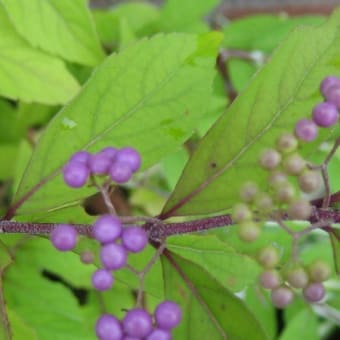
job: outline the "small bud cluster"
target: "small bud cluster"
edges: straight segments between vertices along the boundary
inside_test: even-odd
[[[138,226],[123,227],[121,220],[116,216],[106,214],[99,217],[93,224],[92,237],[100,243],[100,250],[99,255],[102,267],[96,270],[92,276],[92,286],[99,291],[106,291],[112,288],[114,281],[114,272],[127,266],[127,261],[129,253],[138,253],[144,250],[148,243],[148,236],[145,230]],[[157,306],[153,318],[145,309],[137,307],[128,311],[121,322],[115,316],[108,314],[101,315],[96,324],[96,333],[99,340],[141,339],[156,340],[171,340],[171,330],[178,325],[182,317],[181,309],[177,304],[171,301],[163,301]],[[118,150],[112,147],[108,147],[93,155],[85,151],[78,152],[73,155],[63,169],[64,182],[72,188],[78,188],[85,185],[90,175],[95,176],[109,176],[115,183],[123,183],[129,180],[134,172],[139,169],[141,162],[140,154],[134,149],[129,147]],[[58,251],[71,251],[77,244],[77,231],[72,225],[62,224],[54,229],[50,237],[52,243]],[[84,264],[93,263],[94,254],[85,250],[81,255],[81,260]]]
[[[320,86],[320,90],[325,100],[324,102],[318,104],[313,108],[312,113],[312,119],[303,119],[298,122],[295,127],[295,133],[298,139],[305,142],[310,142],[316,139],[318,134],[318,128],[329,128],[335,125],[339,119],[340,97],[340,78],[333,76],[329,76],[324,78]]]
[[[97,153],[91,154],[86,151],[79,151],[72,156],[62,170],[64,181],[67,185],[73,188],[79,188],[84,186],[87,182],[90,175],[103,176],[109,176],[111,180],[119,184],[123,184],[130,180],[132,174],[140,168],[141,162],[141,158],[138,152],[133,148],[129,147],[125,147],[121,149],[117,149],[113,147],[106,147]]]

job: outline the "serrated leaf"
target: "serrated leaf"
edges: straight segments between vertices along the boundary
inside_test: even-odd
[[[204,269],[221,284],[232,291],[236,292],[241,290],[246,286],[255,282],[259,273],[259,267],[255,260],[245,255],[238,253],[234,249],[223,242],[213,235],[206,235],[202,236],[194,235],[183,235],[170,237],[167,242],[167,246],[171,251],[192,262],[199,265]]]
[[[100,46],[99,42],[90,13],[87,7],[87,0],[28,0],[1,0],[0,2],[5,8],[16,29],[33,47],[37,47],[70,61],[88,65],[96,65],[104,58],[104,54]]]
[[[165,292],[166,298],[176,301],[181,305],[183,312],[183,319],[181,323],[174,331],[174,337],[180,339],[202,339],[202,336],[211,339],[245,340],[252,339],[263,340],[269,338],[258,322],[255,317],[241,300],[235,296],[216,281],[200,266],[179,256],[169,252],[166,258],[162,257],[163,272],[165,285]]]
[[[310,116],[311,109],[317,102],[322,100],[319,90],[320,81],[328,74],[340,75],[340,71],[336,63],[340,63],[340,29],[338,25],[340,14],[338,10],[326,24],[318,27],[305,27],[295,30],[276,51],[273,55],[270,62],[254,77],[245,91],[236,99],[223,116],[219,119],[201,142],[185,169],[181,178],[177,184],[176,188],[163,210],[162,218],[175,215],[204,214],[230,208],[239,198],[239,192],[241,184],[250,180],[257,182],[261,185],[265,183],[266,172],[258,166],[257,160],[261,151],[265,148],[274,146],[276,137],[282,132],[292,130],[299,119]],[[301,153],[305,155],[316,150],[316,146],[322,141],[330,137],[330,131],[320,131],[317,141],[301,147]],[[340,134],[338,126],[332,130],[334,134]]]
[[[3,7],[0,4],[0,95],[16,100],[20,99],[26,102],[36,102],[48,104],[58,104],[67,102],[73,96],[78,92],[78,84],[65,67],[62,61],[39,50],[32,47],[17,33],[9,20]]]
[[[83,149],[96,152],[102,147],[109,145],[118,147],[132,145],[141,153],[144,169],[153,164],[180,145],[190,136],[199,117],[203,115],[208,106],[214,74],[214,62],[220,37],[220,33],[212,33],[205,38],[216,48],[210,48],[210,56],[201,48],[204,38],[191,35],[180,34],[158,35],[149,40],[145,39],[125,49],[119,54],[112,54],[94,73],[79,95],[54,118],[40,139],[16,195],[16,200],[25,195],[35,194],[20,207],[19,214],[31,214],[35,212],[56,209],[65,205],[71,205],[90,193],[94,189],[88,188],[75,190],[67,188],[63,183],[60,170],[73,152]],[[65,125],[66,120],[74,123],[71,128],[69,123]]]

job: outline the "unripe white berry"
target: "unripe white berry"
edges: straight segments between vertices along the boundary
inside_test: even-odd
[[[261,265],[265,268],[270,269],[274,268],[278,263],[280,258],[278,250],[273,246],[272,245],[268,245],[260,250],[257,256],[257,259],[260,265]]]
[[[293,291],[288,287],[286,286],[280,286],[280,287],[273,289],[271,295],[271,299],[273,304],[278,308],[283,308],[285,307],[293,301],[294,295]]]
[[[277,167],[280,163],[281,161],[281,157],[280,153],[273,149],[268,149],[263,152],[262,153],[260,157],[259,162],[262,168],[268,170],[272,170]]]
[[[300,266],[295,266],[297,267],[294,267],[284,271],[284,276],[287,281],[292,287],[297,288],[303,288],[308,284],[309,280],[308,274],[307,273],[304,269],[304,268]]]
[[[297,148],[298,144],[298,141],[293,134],[287,133],[282,133],[278,138],[276,144],[277,150],[283,153],[289,153],[293,151]]]
[[[319,172],[311,170],[308,170],[299,175],[298,180],[299,186],[302,191],[306,193],[311,193],[319,189],[321,184],[321,177]]]
[[[255,198],[258,192],[258,187],[256,183],[252,182],[246,182],[242,187],[240,191],[240,196],[243,202],[249,203],[254,201]]]
[[[268,270],[266,271],[265,271],[260,274],[259,281],[262,287],[266,289],[274,289],[280,286],[282,281],[279,273],[275,270]]]
[[[245,221],[247,222],[243,222],[237,226],[237,230],[239,238],[243,241],[246,242],[252,242],[256,240],[259,236],[261,232],[261,230],[258,224],[252,221]]]
[[[237,203],[239,204],[234,205],[232,213],[232,220],[237,223],[239,223],[253,219],[252,218],[252,213],[247,204],[241,203]]]
[[[315,282],[321,282],[325,281],[329,279],[331,274],[331,269],[328,263],[324,261],[320,260],[317,260],[310,264],[308,269],[309,275],[311,280]]]
[[[291,203],[288,207],[287,212],[288,216],[292,219],[299,220],[305,220],[309,218],[311,216],[312,212],[312,208],[311,204],[307,200],[300,198]]]
[[[284,160],[283,165],[284,169],[287,174],[295,176],[301,174],[302,172],[306,167],[306,161],[298,154],[294,154],[287,156],[288,157]]]

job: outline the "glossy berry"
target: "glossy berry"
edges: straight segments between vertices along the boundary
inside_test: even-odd
[[[64,181],[69,187],[75,188],[79,188],[85,185],[87,181],[90,174],[90,172],[88,167],[85,163],[73,161],[68,163],[62,169]]]
[[[315,282],[317,283],[311,283],[307,286],[304,288],[303,293],[304,296],[307,301],[312,302],[317,302],[323,299],[323,298],[325,294],[325,290],[323,284],[321,283]]]
[[[329,88],[335,85],[340,87],[340,78],[339,78],[335,76],[326,76],[322,81],[320,85],[320,90],[323,96],[326,96],[326,92],[327,93]]]
[[[313,111],[312,112],[313,120],[318,126],[323,127],[329,127],[333,125],[337,122],[339,114],[337,108],[334,104],[323,102],[314,107]]]
[[[128,182],[132,176],[132,172],[130,167],[127,163],[114,161],[109,170],[109,174],[112,180],[117,183],[122,184]]]
[[[256,240],[259,236],[261,232],[259,225],[252,221],[246,221],[244,222],[243,222],[237,226],[237,232],[240,239],[245,242],[252,242]]]
[[[276,270],[270,270],[262,272],[259,278],[259,281],[262,287],[266,289],[274,289],[278,287],[279,287],[282,282],[280,275]]]
[[[127,261],[127,253],[125,249],[122,245],[114,243],[108,243],[110,244],[103,245],[101,249],[100,254],[101,261],[104,267],[109,270],[117,270],[125,266]]]
[[[319,172],[312,170],[308,170],[299,175],[298,180],[299,186],[302,191],[306,193],[311,193],[319,189],[321,185],[321,177]]]
[[[286,271],[284,275],[287,281],[292,287],[297,288],[303,288],[308,284],[309,280],[309,278],[307,272],[301,267],[296,267],[290,269]]]
[[[69,161],[70,162],[78,162],[86,164],[88,164],[89,159],[90,157],[90,153],[86,151],[79,151],[72,155]]]
[[[106,243],[110,243],[114,241],[118,238],[120,237],[122,230],[122,225],[120,221],[117,217],[112,216],[108,214],[105,214],[98,218],[96,222],[94,223],[93,228],[93,235],[95,239],[104,244]]]
[[[249,205],[247,205],[243,203],[238,203],[233,207],[232,216],[233,221],[239,223],[250,220],[252,217],[252,213],[248,206]]]
[[[307,200],[300,198],[291,203],[288,207],[287,212],[288,216],[292,219],[299,220],[304,220],[309,218],[312,213],[312,208],[311,204]]]
[[[311,280],[315,282],[321,282],[325,281],[329,279],[331,275],[331,270],[329,264],[326,262],[321,260],[317,260],[310,264],[310,265],[308,269],[309,275]]]
[[[143,229],[139,227],[128,227],[124,229],[121,239],[122,237],[122,243],[127,250],[136,253],[142,251],[146,246],[148,242],[148,237],[144,229]]]
[[[182,318],[182,312],[180,307],[175,303],[171,301],[165,301],[161,303],[156,307],[154,314],[157,326],[162,329],[169,330],[177,326],[180,322]]]
[[[96,323],[95,330],[96,328],[96,334],[99,339],[100,340],[121,340],[123,336],[123,333],[120,322],[113,316],[109,314],[102,314],[98,319]]]
[[[325,98],[327,102],[334,104],[337,108],[340,108],[340,86],[339,84],[335,84],[335,85],[329,87],[326,92],[325,94]]]
[[[141,158],[138,152],[133,148],[129,147],[127,147],[120,149],[117,153],[115,159],[117,163],[126,163],[130,168],[132,172],[136,172],[140,167],[141,163]]]
[[[295,136],[289,133],[282,133],[278,138],[276,142],[276,146],[277,150],[283,153],[289,153],[293,151],[297,148],[298,144],[298,140],[295,137]]]
[[[260,265],[261,265],[265,268],[270,269],[275,267],[278,263],[280,258],[279,255],[278,251],[274,246],[270,245],[268,245],[260,250],[257,256],[257,259]]]
[[[248,203],[254,201],[255,198],[258,192],[258,187],[256,183],[250,182],[246,182],[242,187],[240,191],[240,197],[242,201]]]
[[[50,239],[53,245],[57,250],[62,251],[67,251],[72,250],[75,246],[77,242],[77,233],[76,229],[69,225],[64,224],[60,224],[62,225],[59,225],[51,232]]]
[[[299,121],[298,121],[295,127],[295,134],[297,137],[299,139],[306,142],[310,142],[316,139],[316,138],[318,134],[318,128],[316,124],[311,120],[307,119],[303,119]]]
[[[274,289],[271,293],[271,298],[273,305],[277,307],[278,308],[283,308],[285,307],[293,301],[294,295],[293,291],[289,288],[286,286],[281,286],[279,287]]]
[[[140,308],[129,310],[122,321],[124,331],[127,335],[142,338],[147,336],[151,333],[152,329],[152,321],[151,317],[145,310]]]
[[[306,161],[298,154],[294,154],[290,155],[284,160],[283,165],[284,169],[287,174],[295,176],[301,174],[302,172],[306,167]]]
[[[103,175],[107,174],[109,170],[112,163],[112,159],[104,153],[99,152],[99,153],[92,155],[91,156],[89,160],[89,167],[92,174],[99,175]]]
[[[111,272],[105,269],[98,269],[93,273],[92,278],[92,284],[94,288],[100,291],[104,291],[108,290],[112,287],[114,280]]]
[[[144,339],[149,340],[171,340],[172,338],[171,334],[169,331],[157,328],[156,328]]]
[[[262,168],[268,170],[272,170],[278,166],[280,164],[281,160],[281,155],[276,150],[272,149],[268,149],[263,152],[262,153],[259,160],[260,164]]]

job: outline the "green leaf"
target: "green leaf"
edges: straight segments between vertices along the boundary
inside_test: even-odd
[[[333,229],[333,233],[330,233],[330,238],[333,251],[333,255],[335,270],[338,275],[340,274],[340,229]]]
[[[9,179],[13,177],[13,175],[17,158],[18,149],[18,145],[14,144],[0,144],[0,180]]]
[[[213,235],[206,235],[202,236],[196,235],[182,235],[170,237],[167,242],[168,247],[171,251],[192,262],[199,265],[203,268],[222,285],[235,292],[242,290],[246,286],[256,281],[260,271],[259,267],[255,260],[245,255],[238,253],[234,249],[223,242]]]
[[[38,47],[45,51],[59,56],[67,60],[88,65],[96,65],[103,59],[104,54],[101,49],[87,4],[87,0],[32,0],[28,1],[14,0],[0,0],[19,34],[23,37],[34,47]]]
[[[276,51],[267,65],[254,77],[245,91],[236,99],[223,116],[219,119],[201,142],[184,171],[172,195],[166,205],[162,216],[198,214],[210,213],[229,208],[239,199],[239,192],[241,184],[250,180],[257,182],[265,188],[266,172],[257,165],[257,159],[261,151],[267,147],[273,147],[276,137],[284,131],[292,131],[295,123],[301,118],[310,116],[311,109],[317,102],[322,100],[319,91],[320,81],[328,74],[340,74],[339,69],[336,63],[340,63],[340,30],[338,26],[340,15],[338,10],[327,23],[319,27],[306,27],[295,30]],[[317,141],[301,147],[301,153],[306,156],[313,151],[320,142],[330,137],[330,131],[325,129],[319,133]],[[339,134],[339,130],[337,126],[332,132]]]
[[[35,331],[22,320],[15,312],[10,309],[7,309],[9,321],[11,326],[12,335],[12,339],[15,340],[19,340],[23,339],[28,340],[39,340]]]
[[[145,39],[123,50],[120,54],[111,56],[96,70],[79,95],[55,117],[41,137],[16,195],[16,200],[25,195],[32,195],[20,208],[19,214],[27,214],[70,206],[92,192],[94,188],[87,188],[75,190],[65,187],[59,171],[73,152],[84,149],[94,152],[107,145],[119,147],[128,145],[133,146],[140,152],[143,160],[142,168],[146,169],[180,145],[189,137],[199,117],[203,115],[208,106],[213,78],[215,73],[214,66],[217,48],[221,38],[220,33],[211,33],[203,37],[181,34],[159,35],[149,40]],[[205,40],[210,43],[209,54],[202,46],[206,47]]]
[[[170,252],[168,252],[166,257],[162,256],[163,273],[164,277],[166,298],[176,301],[181,305],[183,312],[183,319],[180,325],[174,331],[174,338],[183,339],[201,339],[203,334],[209,337],[209,339],[216,339],[241,340],[254,339],[263,340],[269,338],[254,316],[240,299],[235,296],[215,280],[201,267],[196,264]]]
[[[78,92],[78,84],[66,69],[64,64],[57,58],[44,53],[41,51],[32,47],[17,33],[9,20],[3,7],[0,4],[0,95],[16,100],[20,99],[27,102],[33,101],[48,104],[54,104],[65,103]]]

